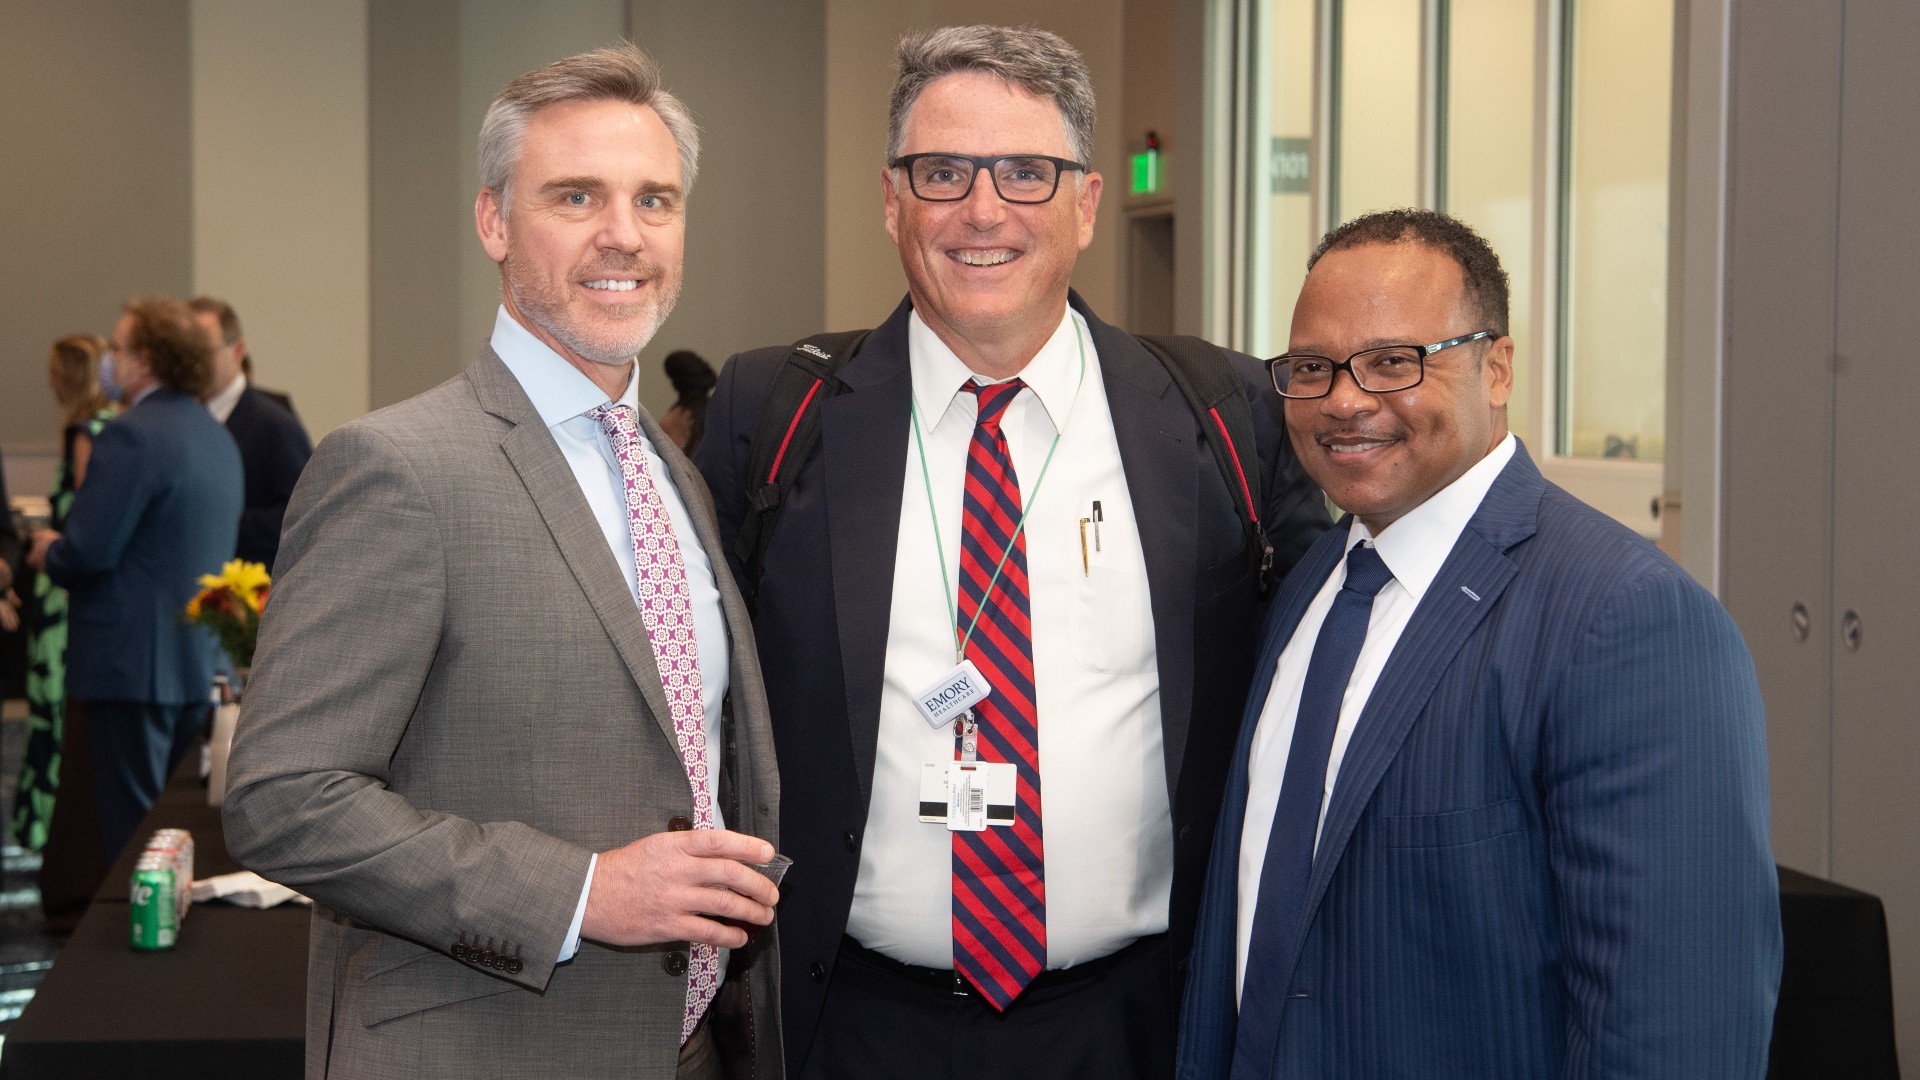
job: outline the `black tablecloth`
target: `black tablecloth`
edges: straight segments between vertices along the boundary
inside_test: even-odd
[[[129,850],[114,869],[40,988],[6,1038],[0,1061],[0,1080],[89,1077],[201,1080],[218,1076],[244,1076],[256,1080],[303,1075],[305,974],[309,908],[295,904],[262,911],[216,903],[195,905],[182,926],[178,946],[165,952],[134,952],[129,945],[128,883],[136,850]],[[191,755],[187,769],[173,779],[136,835],[136,849],[155,828],[188,828],[196,842],[196,877],[206,878],[238,869],[225,850],[218,809],[205,806],[205,788],[193,775]]]
[[[1779,869],[1785,961],[1773,1037],[1769,1080],[1897,1080],[1899,1073],[1895,1045],[1890,966],[1884,910],[1879,898],[1783,867]]]

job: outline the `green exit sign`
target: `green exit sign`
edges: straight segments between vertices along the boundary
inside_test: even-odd
[[[1144,151],[1133,154],[1131,158],[1132,170],[1131,195],[1149,195],[1159,193],[1162,185],[1160,154],[1158,149],[1151,148]]]

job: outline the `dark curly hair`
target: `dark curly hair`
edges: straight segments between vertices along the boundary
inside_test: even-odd
[[[1485,327],[1504,337],[1509,331],[1509,278],[1489,243],[1470,227],[1445,213],[1424,209],[1402,208],[1369,213],[1345,223],[1326,235],[1307,261],[1309,271],[1326,253],[1376,243],[1417,242],[1445,253],[1461,268],[1464,278],[1464,297],[1475,307]]]
[[[163,297],[145,297],[127,301],[122,310],[133,319],[126,344],[131,350],[144,353],[153,376],[163,387],[197,397],[202,394],[212,374],[212,344],[186,303],[176,299]]]

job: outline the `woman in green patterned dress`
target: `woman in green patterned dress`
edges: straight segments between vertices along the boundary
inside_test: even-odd
[[[65,590],[53,585],[43,572],[34,576],[29,630],[27,692],[30,710],[27,740],[12,821],[12,834],[21,846],[38,852],[45,844],[59,777],[63,717],[68,598]],[[64,417],[63,457],[51,496],[51,529],[62,530],[76,490],[84,480],[94,437],[117,414],[101,381],[101,359],[107,342],[93,334],[66,336],[53,345],[49,359],[49,381]]]

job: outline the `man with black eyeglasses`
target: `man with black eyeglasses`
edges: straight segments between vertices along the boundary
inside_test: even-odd
[[[1442,213],[1403,210],[1367,215],[1332,232],[1316,251],[1293,316],[1289,352],[1267,362],[1297,456],[1333,502],[1351,513],[1315,545],[1274,597],[1227,789],[1186,990],[1178,1076],[1183,1080],[1416,1077],[1426,1080],[1537,1080],[1544,1077],[1755,1078],[1763,1076],[1782,953],[1775,872],[1769,850],[1764,723],[1751,659],[1733,623],[1714,598],[1650,543],[1545,480],[1505,423],[1514,365],[1505,273],[1482,237]]]
[[[1164,1077],[1172,1071],[1177,996],[1237,714],[1250,678],[1260,591],[1250,532],[1281,574],[1327,524],[1319,496],[1294,463],[1258,362],[1201,345],[1230,398],[1196,411],[1168,366],[1137,339],[1102,322],[1068,286],[1078,254],[1092,238],[1103,180],[1090,166],[1094,100],[1084,61],[1065,41],[1045,31],[962,26],[915,35],[901,44],[882,187],[886,219],[909,282],[909,298],[847,358],[809,341],[839,366],[787,403],[769,391],[794,362],[785,347],[738,355],[722,374],[699,455],[743,587],[752,592],[782,771],[782,850],[795,858],[780,916],[789,1073],[797,1077]],[[762,553],[733,548],[761,508],[768,473],[790,478]],[[1251,438],[1216,443],[1236,405]]]

